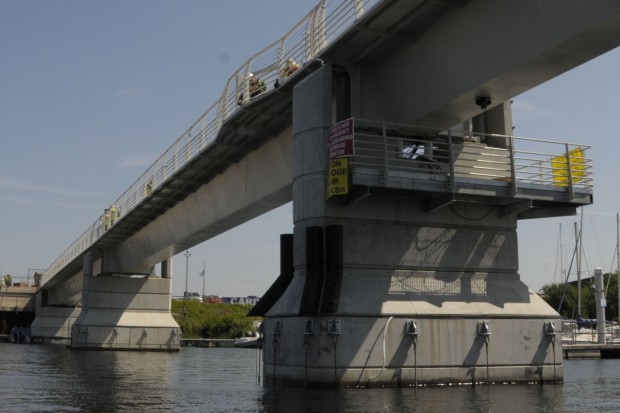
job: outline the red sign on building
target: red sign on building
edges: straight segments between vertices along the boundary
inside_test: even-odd
[[[353,117],[340,122],[331,127],[328,132],[328,151],[330,160],[335,158],[346,157],[353,155],[353,144],[354,126]]]

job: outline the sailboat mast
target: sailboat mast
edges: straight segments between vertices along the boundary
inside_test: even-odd
[[[560,280],[564,280],[563,259],[563,254],[562,233],[562,224],[560,221],[559,230],[559,246],[560,266]]]
[[[575,233],[576,249],[577,279],[577,316],[580,317],[581,315],[581,283],[580,260],[580,255],[581,251],[580,246],[580,232],[577,222],[574,223]]]

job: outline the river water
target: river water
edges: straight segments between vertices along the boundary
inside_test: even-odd
[[[0,343],[0,412],[240,412],[356,412],[424,412],[435,413],[502,412],[620,412],[620,360],[565,361],[565,382],[561,385],[512,385],[378,389],[270,389],[257,385],[255,350],[230,348],[184,348],[178,353],[101,352],[71,351],[60,345],[17,345]]]

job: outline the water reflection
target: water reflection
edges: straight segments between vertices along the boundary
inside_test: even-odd
[[[387,389],[266,389],[260,400],[264,412],[301,412],[305,413],[326,412],[389,412],[422,411],[426,413],[449,413],[484,412],[519,413],[544,411],[553,412],[557,407],[562,405],[561,393],[558,392],[559,385],[516,385],[514,386],[480,386],[409,388]]]
[[[564,385],[512,385],[374,389],[293,388],[264,388],[256,384],[256,352],[245,349],[213,349],[185,348],[179,353],[158,353],[71,351],[61,346],[0,344],[0,412],[169,412],[298,412],[303,413],[326,412],[399,412],[452,413],[495,412],[499,413],[617,411],[617,402],[620,398],[620,378],[616,373],[620,367],[620,360],[566,361],[564,366],[565,380]]]
[[[81,379],[76,384],[80,387],[69,393],[72,400],[71,405],[77,406],[84,411],[96,411],[119,412],[138,408],[145,409],[165,406],[170,398],[167,391],[171,374],[170,367],[170,355],[163,353],[118,352],[88,352],[78,351],[71,357],[73,362],[70,370]]]

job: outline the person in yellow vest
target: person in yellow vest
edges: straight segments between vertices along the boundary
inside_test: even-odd
[[[8,273],[7,273],[4,278],[5,283],[7,287],[12,286],[12,278],[10,274]]]
[[[118,212],[116,207],[114,206],[116,205],[112,205],[110,209],[110,217],[111,225],[115,225],[114,224],[118,217]]]
[[[262,80],[257,77],[252,73],[248,73],[248,88],[251,99],[257,96],[261,93],[267,90],[267,88],[263,80]],[[237,103],[240,107],[244,102],[244,96],[242,92],[238,98]]]
[[[250,97],[252,98],[258,95],[266,90],[266,87],[263,81],[255,76],[253,73],[250,73],[249,78],[249,89]]]
[[[106,208],[104,212],[103,221],[104,219],[104,230],[107,230],[109,226],[110,220],[110,214],[109,209]]]

